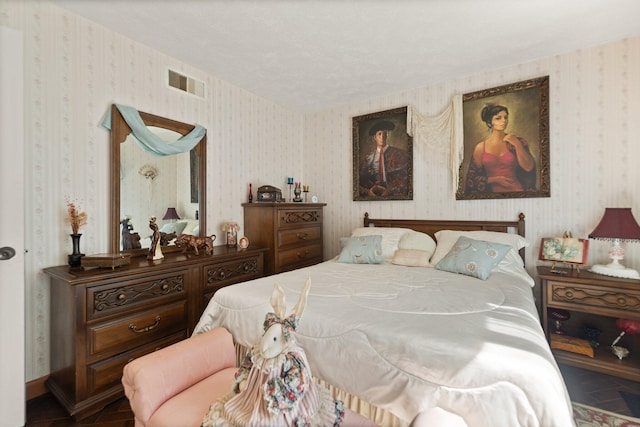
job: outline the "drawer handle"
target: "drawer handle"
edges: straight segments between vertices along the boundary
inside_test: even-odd
[[[141,333],[148,332],[156,328],[158,325],[160,321],[160,316],[156,316],[154,324],[143,328],[144,329],[137,329],[137,326],[133,323],[129,325],[129,329],[136,333]]]
[[[164,291],[165,291],[169,289],[169,285],[165,283],[166,284],[163,284],[161,288],[163,292]]]
[[[306,240],[308,236],[308,233],[297,233],[297,238],[300,240]]]
[[[309,252],[308,251],[304,251],[304,253],[299,252],[297,253],[297,257],[300,259],[306,258],[309,254]]]
[[[224,279],[226,274],[225,273],[224,271],[220,271],[219,273],[219,277],[220,279]]]
[[[625,305],[626,303],[626,299],[623,297],[619,297],[618,300],[618,304],[621,305]]]
[[[126,297],[125,295],[121,293],[122,294],[119,294],[117,298],[118,298],[119,301],[121,301],[125,299]]]

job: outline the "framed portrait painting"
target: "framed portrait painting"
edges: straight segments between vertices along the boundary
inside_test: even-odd
[[[460,170],[458,188],[456,195],[457,200],[544,197],[550,197],[549,148],[549,77],[545,76],[463,95],[463,118],[464,152]]]
[[[407,107],[393,109],[355,117],[352,118],[353,144],[353,201],[413,200],[413,139],[407,132]]]

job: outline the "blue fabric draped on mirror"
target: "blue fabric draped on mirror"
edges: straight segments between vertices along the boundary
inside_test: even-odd
[[[115,104],[122,115],[127,124],[131,129],[134,140],[139,144],[142,149],[151,154],[162,156],[171,155],[186,152],[192,150],[200,141],[206,133],[206,129],[197,123],[192,131],[173,142],[168,143],[152,132],[148,128],[143,121],[137,109],[120,104]],[[102,122],[102,127],[111,131],[111,109],[109,108]]]

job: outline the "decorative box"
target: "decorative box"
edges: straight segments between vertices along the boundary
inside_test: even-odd
[[[283,202],[282,194],[281,190],[273,186],[265,185],[258,188],[257,197],[257,202]]]
[[[115,269],[115,267],[126,265],[130,264],[131,258],[129,254],[119,253],[106,253],[102,254],[98,254],[81,257],[81,267],[89,267],[108,268]]]

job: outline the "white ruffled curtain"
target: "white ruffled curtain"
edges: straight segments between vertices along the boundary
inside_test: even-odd
[[[424,154],[434,150],[442,151],[449,147],[450,151],[449,163],[452,176],[453,193],[457,192],[458,188],[459,174],[459,169],[464,156],[464,147],[462,119],[462,95],[453,95],[450,103],[442,112],[435,116],[431,117],[420,114],[414,107],[409,106],[407,109],[407,128],[408,132],[413,138],[414,144],[421,144],[429,150],[423,150]]]

